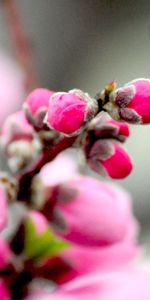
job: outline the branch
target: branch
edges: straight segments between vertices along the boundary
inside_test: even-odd
[[[30,201],[31,185],[32,180],[35,175],[39,173],[42,167],[47,163],[51,161],[62,151],[72,146],[74,143],[76,139],[76,137],[72,137],[68,138],[69,137],[65,137],[56,145],[54,145],[52,149],[45,149],[38,161],[29,169],[24,172],[26,173],[23,174],[18,178],[19,182],[18,201],[23,201],[28,202]]]
[[[3,3],[5,10],[8,22],[9,29],[13,44],[14,44],[16,52],[17,59],[18,59],[21,66],[25,72],[26,76],[26,88],[27,92],[31,91],[35,86],[37,80],[36,75],[34,70],[32,53],[29,41],[25,33],[23,26],[22,21],[20,17],[16,6],[14,0],[4,0]]]

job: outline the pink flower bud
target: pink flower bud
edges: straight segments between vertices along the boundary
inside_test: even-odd
[[[23,169],[29,164],[36,160],[40,153],[41,153],[42,145],[39,139],[35,136],[33,128],[28,122],[23,111],[18,111],[12,115],[7,118],[3,126],[0,138],[0,144],[3,151],[4,151],[8,158],[8,164],[12,172],[16,173],[17,172]]]
[[[118,112],[121,119],[128,121],[126,122],[137,123],[150,123],[150,80],[148,79],[137,79],[130,82],[123,87],[118,89],[112,93],[111,97],[110,97],[112,102],[115,102],[118,108]]]
[[[67,93],[63,92],[56,93],[51,96],[50,99],[48,112],[45,119],[45,123],[51,128],[54,129],[59,132],[69,135],[78,133],[85,124],[87,122],[91,120],[95,115],[98,109],[98,106],[96,100],[90,97],[87,93],[83,93],[82,91],[78,90],[72,90]]]
[[[0,186],[0,231],[6,226],[7,222],[7,217],[8,219],[7,212],[8,212],[7,209],[7,195],[5,190],[1,184]]]
[[[71,263],[72,269],[62,278],[63,282],[67,281],[79,275],[98,270],[100,271],[107,270],[119,269],[123,267],[127,267],[128,265],[133,264],[133,262],[139,253],[139,246],[137,246],[137,241],[138,228],[137,223],[132,214],[129,196],[124,191],[105,184],[101,183],[101,191],[97,195],[96,187],[88,185],[89,195],[84,197],[87,199],[87,203],[85,203],[85,217],[81,206],[79,214],[74,203],[75,209],[71,211],[73,220],[71,224],[71,230],[75,222],[75,215],[78,215],[78,224],[81,218],[80,228],[86,228],[85,236],[82,229],[82,233],[83,243],[78,242],[77,238],[82,236],[76,230],[75,241],[73,238],[73,245],[62,253],[62,258]],[[108,237],[107,235],[110,229],[110,239],[116,227],[116,232],[122,228],[123,229],[122,223],[115,224],[114,220],[117,216],[117,209],[122,207],[122,213],[118,211],[119,216],[125,218],[124,221],[124,229],[128,227],[125,234],[120,234],[120,239],[104,242],[104,236]],[[97,232],[104,234],[102,240],[102,244],[96,245],[96,243],[86,242],[86,235],[91,234],[90,226],[94,231],[94,225]],[[86,215],[89,220],[89,225],[84,223]],[[100,207],[99,212],[95,213],[96,209],[96,205]],[[104,190],[108,192],[105,199],[103,194]],[[109,197],[112,198],[112,209],[109,201]],[[64,217],[65,217],[67,224],[68,210]],[[91,207],[88,200],[91,197]],[[93,230],[93,240],[96,234]],[[87,213],[87,206],[91,212]],[[95,204],[95,197],[98,200]],[[83,199],[80,200],[82,206]],[[94,218],[92,223],[92,213]],[[90,191],[93,187],[93,193]],[[71,218],[69,214],[69,222]],[[106,204],[106,210],[104,209]],[[116,213],[114,210],[116,207]],[[89,216],[91,213],[91,219]],[[109,219],[111,219],[112,225],[111,223]],[[63,211],[61,211],[63,216]],[[70,223],[68,225],[69,228]],[[67,232],[66,235],[68,237]],[[64,236],[65,238],[65,231]]]
[[[27,98],[27,99],[23,106],[27,117],[31,124],[32,124],[38,129],[43,129],[44,127],[44,125],[43,120],[46,114],[48,109],[49,101],[50,97],[52,96],[54,92],[50,90],[43,88],[39,88],[37,89],[36,89],[32,92],[31,92]]]
[[[83,149],[89,165],[93,170],[103,175],[107,175],[114,179],[120,179],[125,177],[129,175],[132,169],[132,164],[130,156],[127,153],[116,141],[123,142],[129,137],[130,133],[129,126],[124,122],[120,122],[112,119],[107,113],[102,112],[92,120],[90,124],[83,143]]]
[[[114,179],[122,179],[128,176],[131,172],[133,168],[132,160],[128,153],[127,153],[125,149],[118,144],[113,143],[113,153],[108,159],[100,160],[99,161],[109,176]]]
[[[123,147],[116,143],[111,140],[103,139],[105,140],[100,139],[102,140],[97,140],[91,148],[88,154],[87,155],[87,160],[90,167],[95,171],[103,175],[107,175],[112,178],[115,179],[122,179],[128,176],[131,172],[133,168],[133,164],[131,158],[127,152]]]
[[[90,141],[87,140],[91,138],[91,140],[101,138],[111,138],[119,140],[120,142],[124,142],[130,135],[130,129],[128,124],[124,122],[120,122],[115,120],[111,118],[109,114],[105,112],[101,112],[91,121],[89,126],[87,135],[86,140],[88,143],[89,145]]]
[[[21,139],[13,142],[8,146],[6,156],[7,154],[8,160],[8,165],[13,173],[18,173],[16,172],[21,171],[27,167],[38,159],[41,153],[42,147],[40,140],[35,137],[36,138],[31,141],[29,141],[25,139]]]
[[[15,113],[9,116],[8,116],[3,125],[1,132],[0,140],[3,150],[6,150],[7,147],[11,142],[23,139],[29,141],[33,139],[33,129],[26,119],[24,112],[20,111],[19,111]]]
[[[132,239],[136,232],[135,225],[135,221],[131,211],[131,207],[129,198],[124,191],[112,186],[98,181],[98,180],[88,177],[79,177],[69,182],[68,183],[68,187],[77,191],[73,198],[63,203],[63,201],[58,203],[56,207],[65,219],[67,226],[67,230],[61,233],[64,238],[74,243],[86,246],[107,246],[113,244],[118,243],[127,239]]]
[[[109,124],[111,124],[118,128],[118,132],[119,136],[122,136],[128,138],[130,135],[130,129],[127,123],[123,122],[119,122],[115,120],[111,119],[109,122]]]

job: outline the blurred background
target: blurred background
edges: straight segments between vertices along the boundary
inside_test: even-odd
[[[36,85],[46,87],[55,90],[66,90],[74,88],[80,88],[94,96],[99,91],[112,79],[116,79],[119,85],[140,77],[150,78],[150,1],[142,0],[131,1],[101,0],[10,0],[15,3],[20,17],[23,28],[32,50],[32,61],[35,71]],[[132,194],[135,213],[142,225],[143,231],[143,240],[147,239],[150,223],[150,180],[149,176],[150,164],[150,125],[141,127],[137,126],[132,128],[132,137],[126,145],[133,158],[135,166],[133,173],[126,180],[117,182],[118,184],[123,186]],[[8,16],[8,11],[1,0],[0,13],[0,100],[1,104],[0,115],[0,124],[8,111],[15,111],[21,104],[25,97],[26,92],[24,85],[25,72],[18,62],[14,43],[9,24],[12,20]]]

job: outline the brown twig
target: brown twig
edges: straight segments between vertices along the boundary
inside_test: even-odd
[[[62,151],[72,146],[74,143],[76,139],[76,137],[72,137],[68,138],[69,137],[64,137],[59,143],[52,147],[52,149],[45,149],[42,154],[38,161],[32,166],[31,165],[30,169],[26,170],[24,174],[22,174],[19,178],[19,184],[18,201],[23,201],[28,202],[30,199],[30,194],[31,190],[30,189],[32,180],[35,175],[40,172],[41,168],[47,163],[51,161]],[[49,175],[52,176],[52,174]]]
[[[26,88],[27,92],[31,91],[35,86],[36,85],[37,77],[34,70],[32,53],[29,41],[25,33],[21,18],[20,17],[15,3],[14,0],[4,0],[3,3],[5,10],[8,22],[9,29],[16,52],[17,59],[18,59],[21,66],[25,72],[26,76]]]

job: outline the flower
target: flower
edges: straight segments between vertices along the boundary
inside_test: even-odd
[[[48,112],[45,119],[45,123],[51,128],[56,130],[57,131],[67,135],[77,134],[84,127],[86,123],[92,119],[95,115],[98,109],[97,101],[89,96],[87,93],[83,93],[81,90],[77,90],[75,89],[66,93],[64,92],[54,93],[50,98]]]
[[[67,250],[66,250],[60,255],[66,263],[70,264],[70,270],[63,275],[63,277],[60,277],[59,282],[60,283],[68,282],[69,280],[85,274],[92,273],[96,271],[102,272],[105,271],[109,271],[118,270],[132,266],[139,254],[140,253],[139,248],[136,244],[134,240],[130,241],[125,240],[108,246],[99,247],[97,246],[93,247],[89,246],[85,246],[74,244]],[[86,260],[86,265],[85,263]]]
[[[54,177],[54,182],[48,174],[53,174],[53,168],[59,162],[59,169],[62,170],[62,155],[52,163],[49,163],[45,171],[42,175],[42,183],[44,188],[43,192],[46,196],[46,201],[42,212],[50,222],[56,233],[71,243],[69,248],[63,251],[60,256],[66,264],[70,266],[68,270],[61,276],[57,280],[62,283],[80,274],[84,274],[91,271],[118,268],[131,263],[138,253],[139,249],[136,243],[136,239],[138,231],[137,223],[132,213],[131,203],[129,195],[122,190],[114,186],[99,181],[93,178],[70,173],[68,178],[64,177],[65,182],[62,178]],[[86,258],[87,264],[85,264],[84,258]]]
[[[2,149],[5,151],[7,150],[8,145],[14,141],[23,140],[31,141],[33,138],[33,129],[32,127],[27,120],[23,111],[18,111],[14,113],[7,117],[3,125],[1,130],[0,141]]]
[[[77,300],[90,300],[92,299],[97,300],[101,299],[102,300],[142,300],[140,299],[149,300],[150,298],[150,288],[149,284],[150,280],[150,273],[143,271],[139,269],[130,269],[117,272],[99,272],[80,277],[60,287],[53,292],[52,293],[39,290],[33,292],[26,300]]]
[[[136,79],[132,81],[123,86],[123,87],[116,90],[110,94],[110,99],[113,104],[114,102],[117,107],[120,118],[128,122],[140,124],[150,123],[150,80],[148,79]]]
[[[40,172],[39,176],[43,183],[45,189],[46,188],[51,188],[58,185],[59,184],[69,180],[69,179],[74,177],[77,176],[77,167],[75,162],[73,158],[70,156],[63,153],[61,153],[51,162],[44,165]],[[48,175],[51,174],[52,176]]]
[[[107,175],[113,179],[122,179],[126,177],[130,174],[133,169],[133,166],[132,159],[124,148],[118,144],[112,141],[106,139],[105,141],[103,140],[99,140],[95,143],[91,149],[91,151],[89,152],[87,160],[90,167],[95,171],[103,175]]]
[[[83,176],[79,176],[75,179],[67,182],[65,187],[75,192],[71,194],[69,199],[63,201],[63,193],[61,198],[61,192],[55,208],[60,212],[66,223],[67,227],[66,231],[61,233],[64,238],[79,245],[90,246],[97,246],[101,247],[111,245],[127,239],[131,240],[135,236],[136,228],[135,224],[136,222],[132,214],[130,200],[129,196],[122,190],[110,185],[89,177]],[[65,185],[63,191],[64,193]]]
[[[118,142],[123,142],[130,136],[130,132],[128,124],[124,122],[119,122],[113,119],[106,113],[99,113],[96,118],[92,120],[90,124],[87,132],[85,136],[85,140],[83,142],[83,149],[88,163],[92,170],[103,175],[107,175],[114,179],[120,179],[124,178],[130,174],[133,168],[132,160],[127,152]]]
[[[19,111],[9,116],[5,121],[3,125],[0,137],[0,145],[3,151],[4,151],[8,158],[8,164],[12,172],[16,172],[26,167],[28,163],[30,163],[37,158],[41,151],[42,146],[40,140],[35,136],[33,128],[29,123],[24,113],[25,112]]]
[[[41,207],[45,201],[49,200],[51,197],[51,195],[53,188],[58,186],[61,184],[63,184],[69,180],[76,177],[78,174],[77,167],[75,162],[72,157],[64,153],[60,153],[53,161],[44,165],[37,176],[34,177],[32,183],[32,187],[33,195],[32,200],[34,203],[36,208],[37,207]],[[50,211],[47,212],[50,213]]]
[[[29,121],[36,129],[44,129],[45,124],[44,126],[43,120],[47,112],[50,98],[54,93],[53,91],[43,88],[39,88],[32,91],[27,98],[26,101],[23,106],[24,110]]]

